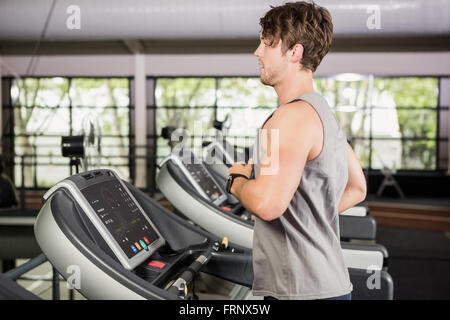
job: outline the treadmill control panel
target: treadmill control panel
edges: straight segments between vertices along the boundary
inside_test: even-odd
[[[215,182],[211,177],[204,166],[200,164],[184,164],[192,177],[196,181],[203,191],[211,201],[215,201],[221,198],[224,195]]]
[[[85,188],[82,192],[98,217],[114,238],[128,258],[131,258],[143,250],[148,251],[150,245],[159,239],[158,235],[143,214],[118,180],[112,180]]]
[[[220,205],[227,200],[227,196],[225,193],[217,183],[201,161],[190,151],[186,149],[182,149],[182,154],[174,154],[176,161],[181,168],[187,178],[198,192],[202,195],[209,201],[217,205]]]

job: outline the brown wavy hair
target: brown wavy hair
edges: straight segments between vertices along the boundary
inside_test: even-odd
[[[301,63],[302,67],[310,70],[314,73],[323,58],[329,51],[332,41],[333,26],[331,16],[328,10],[313,3],[301,1],[302,2],[289,3],[279,6],[271,6],[271,10],[266,13],[260,20],[260,24],[262,28],[261,33],[262,39],[271,46],[277,45],[279,40],[282,39],[282,49],[283,55],[288,50],[298,43],[302,45],[304,49],[303,56]]]

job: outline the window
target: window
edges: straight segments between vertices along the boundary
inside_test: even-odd
[[[342,74],[337,76],[316,78],[314,82],[316,90],[325,96],[341,126],[347,135],[363,167],[367,169],[380,169],[384,166],[399,170],[447,170],[448,160],[448,137],[449,77],[374,77],[367,75]],[[134,164],[130,153],[133,129],[132,125],[133,103],[129,96],[134,83],[126,78],[102,78],[32,77],[21,81],[11,80],[10,97],[12,101],[6,104],[13,107],[14,138],[15,184],[21,187],[23,174],[25,187],[49,187],[70,174],[69,160],[61,156],[61,136],[81,134],[82,119],[88,114],[93,114],[99,119],[102,132],[102,156],[101,166],[114,169],[125,179],[133,180]],[[213,120],[223,121],[228,114],[231,118],[230,126],[223,131],[229,141],[240,147],[253,145],[257,129],[278,105],[277,96],[273,88],[263,85],[258,77],[149,77],[148,82],[148,143],[147,147],[150,171],[149,180],[151,189],[156,163],[171,152],[168,142],[161,137],[161,128],[168,126],[187,129],[192,136],[188,143],[198,155],[202,154],[202,140],[215,135]]]
[[[437,146],[440,140],[437,135],[438,119],[440,108],[438,103],[439,85],[439,78],[431,77],[408,77],[376,78],[360,75],[345,74],[329,78],[320,78],[315,80],[316,89],[324,95],[332,108],[341,126],[351,141],[354,149],[364,168],[379,169],[386,166],[392,169],[413,170],[437,170]]]
[[[51,186],[70,175],[69,159],[62,157],[61,152],[61,136],[82,134],[81,122],[87,114],[91,114],[98,118],[102,134],[102,148],[101,167],[110,167],[117,171],[124,179],[129,176],[128,152],[129,148],[129,98],[128,79],[72,78],[52,77],[54,78],[26,78],[22,80],[13,80],[11,87],[11,96],[14,108],[14,143],[15,165],[15,182],[18,187],[23,183],[25,187],[44,188]]]
[[[169,126],[179,129],[186,129],[190,137],[189,141],[185,141],[197,154],[201,154],[201,150],[202,136],[207,136],[207,131],[211,128],[215,117],[214,108],[216,101],[216,83],[214,78],[159,78],[156,82],[155,94],[156,104],[156,126],[157,134],[160,135],[164,127]],[[168,142],[160,136],[157,142],[157,161],[170,154],[170,148]]]
[[[257,128],[277,105],[277,98],[275,93],[272,89],[261,84],[258,78],[158,78],[155,92],[156,102],[156,115],[157,131],[159,135],[163,127],[170,126],[187,129],[192,137],[190,144],[196,154],[202,154],[201,144],[202,138],[214,136],[213,123],[215,119],[223,121],[228,114],[231,118],[230,127],[225,129],[224,133],[229,140],[242,147],[252,145]],[[170,150],[166,140],[158,138],[158,159],[168,155]]]

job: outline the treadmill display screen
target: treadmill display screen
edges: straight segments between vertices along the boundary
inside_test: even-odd
[[[119,181],[113,180],[94,185],[86,188],[81,191],[102,222],[117,242],[128,258],[132,258],[142,250],[147,250],[147,247],[159,239],[158,235],[135,203],[129,196]]]
[[[215,182],[207,171],[202,164],[184,164],[187,169],[191,175],[206,194],[209,200],[213,202],[220,198],[223,194]]]

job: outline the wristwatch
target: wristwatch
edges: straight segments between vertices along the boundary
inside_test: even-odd
[[[231,173],[227,178],[226,185],[226,191],[229,193],[231,193],[231,188],[235,178],[240,177],[242,177],[248,180],[249,178],[246,176],[242,174],[235,174]]]

